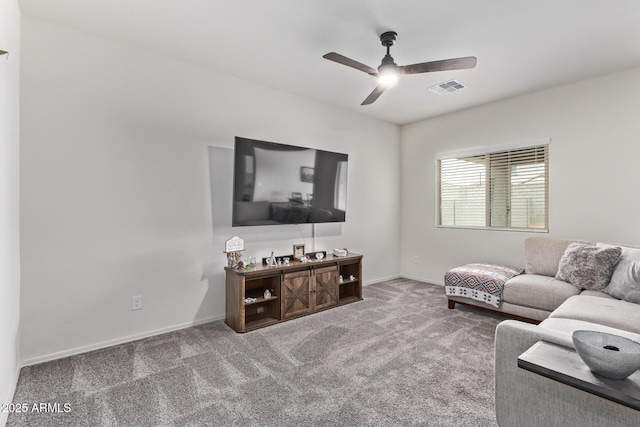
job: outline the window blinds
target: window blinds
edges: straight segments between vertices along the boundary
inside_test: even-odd
[[[437,187],[438,225],[452,227],[474,227],[528,229],[547,229],[548,219],[548,144],[521,148],[439,159],[437,165]]]

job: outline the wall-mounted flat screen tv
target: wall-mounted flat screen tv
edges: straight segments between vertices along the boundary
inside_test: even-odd
[[[347,195],[347,177],[348,155],[328,151],[237,137],[235,140],[232,226],[246,226],[315,223],[344,222],[346,217]]]

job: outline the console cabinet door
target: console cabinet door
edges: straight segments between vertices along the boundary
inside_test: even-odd
[[[309,313],[312,309],[311,292],[311,270],[289,273],[283,275],[282,287],[281,291],[282,311],[283,320],[293,317]]]
[[[338,304],[338,271],[336,266],[319,268],[314,271],[315,277],[315,287],[312,291],[312,299],[314,303],[313,308],[318,309],[326,308]]]

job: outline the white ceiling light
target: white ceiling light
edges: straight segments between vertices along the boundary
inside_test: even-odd
[[[378,80],[379,84],[384,85],[388,87],[395,85],[398,81],[399,77],[398,68],[395,63],[390,63],[386,64],[382,64],[378,69]]]

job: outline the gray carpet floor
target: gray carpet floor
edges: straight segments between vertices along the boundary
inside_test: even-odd
[[[464,308],[448,309],[443,287],[406,279],[395,279],[363,287],[365,300],[245,334],[237,334],[220,321],[66,358],[22,368],[14,399],[15,404],[28,403],[28,412],[9,414],[8,426],[474,426],[495,426],[493,395],[493,345],[495,328],[502,317]],[[60,412],[33,411],[33,403],[50,403],[49,410],[57,408]]]

